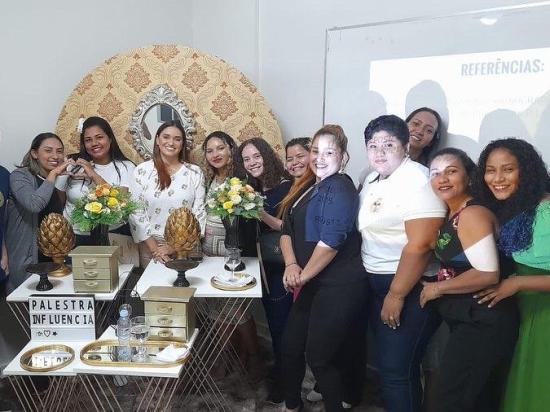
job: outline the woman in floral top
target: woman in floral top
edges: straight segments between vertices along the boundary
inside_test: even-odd
[[[131,230],[135,241],[140,243],[141,266],[146,266],[152,257],[155,261],[167,262],[175,252],[163,239],[166,222],[171,212],[180,207],[186,207],[191,210],[199,222],[203,234],[206,220],[204,174],[198,166],[186,162],[184,146],[186,135],[182,125],[179,121],[169,121],[160,126],[156,134],[152,159],[142,163],[135,169],[130,189],[133,197],[145,205],[144,209],[130,217]]]

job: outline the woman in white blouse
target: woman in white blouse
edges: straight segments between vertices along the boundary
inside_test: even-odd
[[[146,207],[130,217],[130,227],[135,241],[140,243],[141,266],[146,266],[152,257],[156,261],[165,262],[170,260],[175,251],[164,242],[164,231],[166,222],[171,212],[179,207],[186,207],[191,210],[199,222],[203,235],[206,218],[205,203],[205,187],[204,174],[198,166],[185,162],[185,131],[179,121],[169,121],[161,125],[156,133],[152,160],[141,163],[135,170],[130,189],[133,197]]]
[[[63,214],[69,221],[76,201],[88,194],[90,187],[105,183],[122,187],[128,188],[135,165],[123,154],[119,147],[112,129],[108,122],[102,118],[93,116],[88,118],[84,121],[80,138],[80,152],[72,157],[76,157],[76,166],[72,167],[70,176],[60,179],[56,184],[57,188],[66,192],[66,202]],[[72,227],[75,233],[77,245],[95,245],[98,240],[91,237],[89,233],[80,231],[78,227]],[[110,231],[129,235],[128,226],[122,225],[111,226]]]

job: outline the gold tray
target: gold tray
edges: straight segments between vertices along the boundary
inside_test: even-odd
[[[31,372],[51,372],[63,368],[69,364],[74,360],[75,354],[74,350],[66,345],[58,344],[50,344],[41,346],[31,349],[23,354],[20,358],[20,366],[24,369]],[[42,352],[47,356],[53,358],[53,355],[57,353],[63,352],[69,355],[68,359],[60,360],[63,358],[59,357],[60,361],[54,365],[50,366],[39,367],[32,364],[33,356]]]
[[[90,343],[83,347],[80,353],[80,358],[82,362],[88,365],[95,366],[123,367],[154,368],[174,367],[186,363],[190,356],[190,352],[184,357],[175,362],[162,362],[156,360],[155,355],[163,349],[171,344],[177,347],[189,347],[183,341],[171,338],[170,340],[148,340],[142,345],[148,348],[149,361],[145,362],[129,362],[116,360],[116,348],[120,346],[118,340],[98,340]],[[129,348],[134,348],[139,345],[131,343]]]
[[[229,291],[242,291],[250,289],[256,286],[257,282],[255,277],[250,283],[249,283],[245,285],[232,287],[224,284],[221,284],[215,280],[215,277],[212,277],[210,281],[211,285],[215,288],[220,290]],[[235,273],[235,276],[239,276],[239,273]]]

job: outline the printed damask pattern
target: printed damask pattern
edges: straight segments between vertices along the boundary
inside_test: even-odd
[[[148,74],[140,64],[136,62],[126,73],[125,82],[136,92],[140,92],[146,88],[151,82]]]
[[[190,89],[196,94],[208,81],[207,72],[199,66],[195,61],[183,75],[182,83]]]
[[[56,131],[63,140],[69,153],[79,151],[79,135],[77,128],[79,118],[97,115],[104,117],[110,122],[122,150],[136,164],[144,161],[134,148],[132,136],[129,131],[129,122],[138,104],[147,93],[159,84],[167,84],[186,105],[193,117],[196,131],[193,136],[194,146],[190,160],[202,165],[203,155],[201,145],[207,135],[216,130],[223,130],[235,138],[239,143],[251,137],[264,137],[282,156],[283,148],[280,128],[268,104],[255,86],[241,72],[215,56],[204,54],[200,50],[174,45],[157,45],[136,49],[111,57],[85,76],[77,85],[60,110]]]

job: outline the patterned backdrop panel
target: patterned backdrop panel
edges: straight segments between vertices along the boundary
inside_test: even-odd
[[[78,151],[79,144],[78,119],[95,115],[105,118],[111,125],[123,152],[136,164],[144,161],[133,146],[133,138],[129,131],[129,124],[133,113],[145,94],[159,84],[167,84],[187,106],[195,122],[196,132],[193,137],[195,148],[192,153],[192,159],[200,164],[203,156],[200,146],[209,133],[219,129],[226,132],[239,142],[251,137],[264,137],[281,156],[284,148],[280,129],[271,109],[256,87],[239,71],[221,59],[204,53],[196,49],[174,45],[157,45],[133,50],[110,58],[83,78],[70,95],[62,109],[57,122],[56,132],[63,140],[69,153]]]

